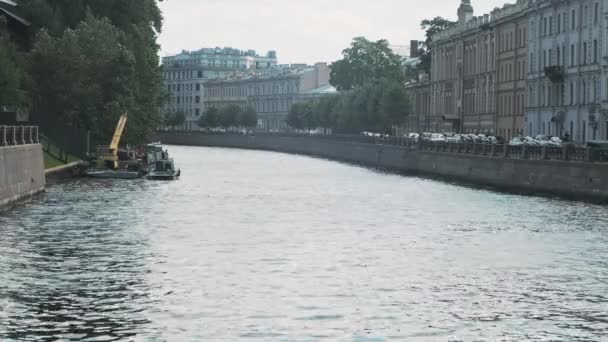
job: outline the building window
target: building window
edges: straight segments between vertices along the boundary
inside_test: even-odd
[[[587,121],[583,120],[582,125],[582,143],[585,144],[586,142],[586,122]]]
[[[586,83],[587,82],[583,81],[582,86],[582,99],[581,104],[585,104],[587,100],[586,94],[587,96],[586,87]]]
[[[599,41],[595,40],[593,42],[593,63],[596,64],[598,63],[598,42]]]
[[[585,42],[583,42],[583,63],[581,64],[586,65],[587,63],[587,43]]]
[[[197,83],[196,86],[196,91],[200,91],[200,83]]]
[[[573,105],[574,103],[574,86],[573,82],[570,82],[570,105]]]
[[[200,103],[200,96],[196,96],[195,99],[195,103],[198,104]]]
[[[571,54],[570,65],[573,66],[574,66],[575,60],[575,49],[573,43],[571,46]]]
[[[545,18],[547,17],[543,18],[543,36],[547,36],[547,18]]]
[[[599,4],[597,1],[594,5],[594,25],[597,25],[599,21]]]
[[[558,14],[557,19],[557,32],[558,34],[561,33],[561,14]]]
[[[195,108],[195,116],[200,116],[200,109],[199,108]]]
[[[553,33],[553,23],[552,16],[550,16],[549,19],[549,35],[552,35]]]
[[[572,10],[571,21],[571,30],[575,30],[576,24],[576,10]]]
[[[560,52],[560,48],[558,45],[557,50],[557,65],[561,64],[560,63],[561,57],[560,59],[561,55],[560,54],[561,50]]]

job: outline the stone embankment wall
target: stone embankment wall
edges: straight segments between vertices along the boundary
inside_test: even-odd
[[[0,210],[8,208],[15,203],[30,197],[45,190],[45,175],[42,146],[39,144],[28,144],[26,145],[8,146],[0,147]]]
[[[308,155],[349,162],[392,171],[424,176],[431,176],[458,181],[473,185],[488,186],[503,190],[529,194],[555,196],[591,201],[608,202],[608,163],[591,163],[567,161],[527,160],[443,152],[421,151],[413,148],[365,143],[341,141],[324,138],[308,137],[263,135],[253,136],[191,134],[181,133],[162,133],[157,137],[164,143],[169,144],[265,150]]]

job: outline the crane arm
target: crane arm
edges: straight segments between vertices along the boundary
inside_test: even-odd
[[[117,151],[118,149],[122,134],[126,125],[127,119],[127,112],[125,112],[125,114],[120,117],[119,121],[112,139],[112,141],[109,147],[110,151]]]

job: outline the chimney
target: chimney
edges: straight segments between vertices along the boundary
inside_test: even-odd
[[[411,58],[415,58],[418,57],[418,51],[419,41],[417,40],[411,40],[410,43],[410,56]]]

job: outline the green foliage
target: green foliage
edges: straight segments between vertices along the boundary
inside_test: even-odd
[[[419,52],[421,59],[421,63],[419,67],[426,72],[430,74],[431,64],[431,49],[432,39],[434,35],[444,30],[456,25],[456,22],[450,21],[444,18],[440,17],[436,17],[432,19],[426,19],[421,22],[421,27],[425,32],[426,38],[425,42],[421,46]]]
[[[2,29],[0,26],[0,105],[19,105],[23,104],[25,100],[25,96],[23,88],[25,76],[20,66],[17,62],[18,59],[16,50],[13,44],[9,41],[7,36],[2,33]]]
[[[386,79],[390,79],[400,83],[405,80],[401,58],[393,53],[386,40],[379,40],[375,42],[370,41],[362,37],[358,37],[353,39],[351,46],[343,51],[343,58],[333,63],[331,67],[330,83],[340,91],[355,89],[375,80]]]
[[[238,125],[238,119],[241,113],[241,107],[235,104],[231,104],[220,109],[220,122],[222,127],[226,128],[233,127]]]
[[[32,92],[38,96],[37,106],[54,115],[56,119],[72,125],[92,129],[96,139],[108,140],[112,135],[119,117],[124,111],[137,108],[135,92],[136,79],[135,58],[125,45],[126,36],[106,19],[101,20],[89,17],[74,30],[68,29],[63,36],[56,38],[43,29],[38,35],[30,57],[30,74],[32,78]],[[129,111],[129,129],[136,130],[138,126],[130,123],[138,121],[139,111]]]
[[[198,125],[201,127],[214,128],[220,126],[219,111],[216,107],[212,107],[205,111],[201,117],[198,122]]]
[[[184,112],[180,111],[177,111],[179,112],[168,114],[164,119],[164,124],[167,126],[171,127],[175,127],[180,126],[184,124],[186,120],[186,116]]]
[[[250,106],[242,110],[240,106],[235,104],[231,105],[225,106],[218,109],[214,107],[210,107],[207,111],[204,112],[198,123],[199,127],[214,128],[221,127],[225,128],[236,127],[257,127],[257,114],[254,108]]]
[[[253,107],[249,106],[242,111],[241,112],[238,121],[239,126],[247,127],[252,128],[252,127],[256,127],[258,123],[257,113]]]
[[[394,80],[381,79],[364,85],[355,89],[336,96],[329,96],[318,99],[295,103],[291,108],[287,120],[289,126],[298,129],[330,128],[337,132],[348,133],[359,133],[363,131],[370,131],[386,133],[390,133],[393,126],[404,122],[411,109],[409,97],[404,86]]]
[[[160,109],[164,95],[158,56],[159,47],[156,41],[162,25],[162,16],[156,0],[20,0],[16,12],[31,22],[30,37],[26,37],[19,45],[28,46],[31,51],[28,59],[27,78],[31,79],[29,90],[33,104],[37,111],[47,116],[46,120],[62,121],[69,125],[76,125],[90,129],[96,137],[106,140],[110,138],[119,116],[127,110],[129,114],[125,140],[131,143],[145,142],[161,123]]]

